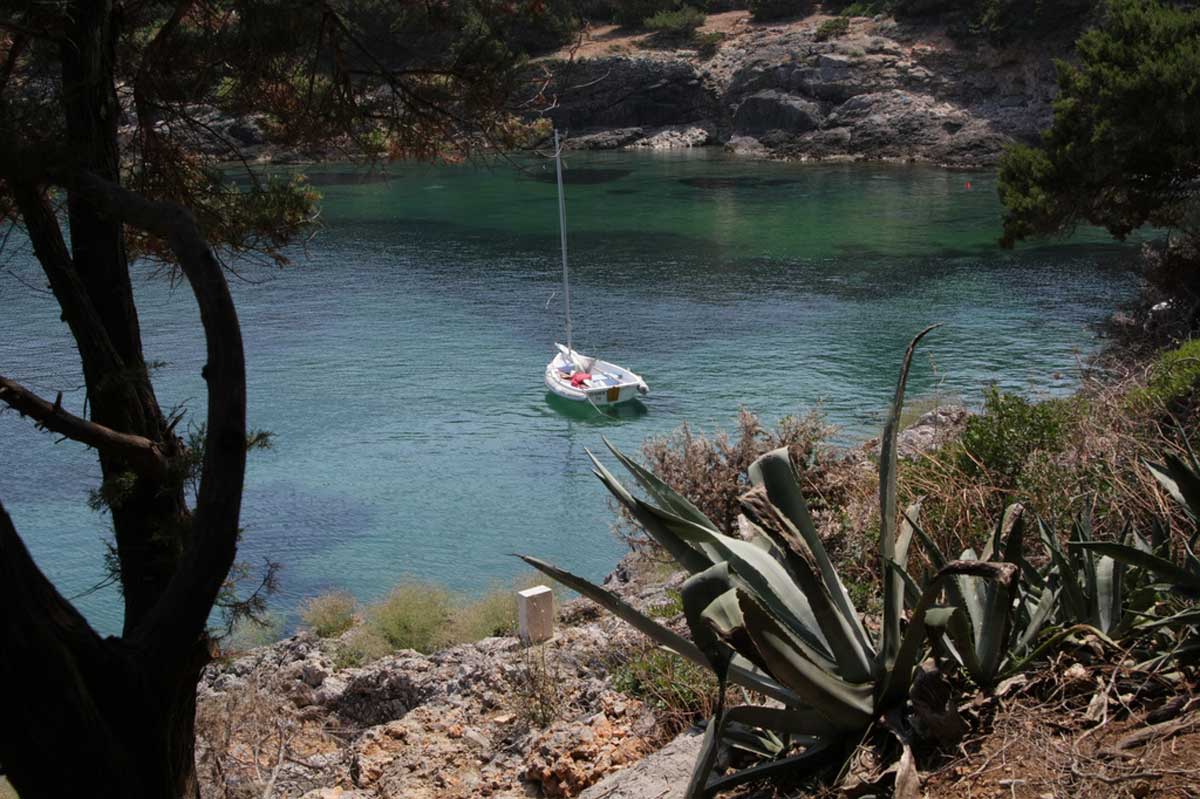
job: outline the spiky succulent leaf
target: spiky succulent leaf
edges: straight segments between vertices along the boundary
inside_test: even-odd
[[[689,500],[677,492],[651,472],[626,455],[607,439],[603,438],[604,443],[613,454],[657,502],[660,506],[689,521],[719,532],[719,528]]]
[[[853,684],[843,680],[807,657],[792,635],[771,614],[745,593],[739,591],[738,597],[749,635],[771,675],[802,698],[803,704],[809,706],[827,718],[830,723],[845,731],[861,730],[871,721],[873,708],[871,684]]]
[[[757,487],[742,497],[743,507],[748,515],[752,515],[766,534],[779,542],[784,554],[784,563],[799,589],[807,599],[824,638],[827,642],[837,664],[838,674],[852,682],[864,682],[872,679],[873,651],[864,647],[857,615],[845,616],[828,585],[822,578],[818,557],[825,555],[823,549],[818,553],[813,552],[791,524],[768,499],[761,487]],[[834,586],[834,592],[841,593],[840,584]]]
[[[1111,557],[1118,561],[1146,570],[1181,589],[1190,592],[1200,591],[1200,571],[1192,570],[1176,564],[1169,560],[1128,545],[1111,542],[1071,542],[1079,548],[1092,551]]]
[[[644,511],[638,501],[599,461],[589,450],[588,455],[594,466],[593,471],[610,492],[630,513],[652,539],[658,544],[685,570],[691,574],[702,572],[719,560],[714,554],[683,540],[671,530],[660,523],[658,519]]]
[[[916,335],[909,344],[903,358],[895,392],[881,438],[879,470],[880,538],[880,573],[886,577],[888,573],[888,563],[897,561],[896,546],[898,509],[897,492],[898,459],[897,448],[897,437],[908,375],[917,345],[928,333],[941,325],[930,325]],[[892,614],[885,621],[884,639],[880,648],[884,664],[894,662],[899,645],[898,628],[898,608],[892,607]],[[885,601],[892,594],[892,590],[885,590]]]
[[[785,555],[793,548],[798,552],[805,548],[811,555],[804,558],[817,568],[826,593],[830,598],[840,615],[842,622],[853,634],[857,649],[869,669],[874,649],[856,610],[821,540],[802,492],[787,447],[782,447],[758,457],[747,470],[751,485],[764,492],[766,501],[777,512],[769,514],[784,523],[777,525],[769,524],[765,518],[758,518],[759,524],[766,528],[767,534],[782,534],[788,541],[778,542]],[[763,509],[760,502],[749,509],[751,517],[758,516]],[[742,503],[746,509],[746,495]],[[753,489],[747,496],[755,495]]]
[[[709,667],[709,661],[695,644],[639,612],[615,594],[571,573],[532,556],[518,555],[526,563],[571,589],[590,599],[627,622],[660,645],[700,666]],[[734,658],[730,668],[730,679],[734,682],[790,705],[801,704],[801,699],[777,681],[757,671],[754,665],[743,658]]]
[[[1170,495],[1189,512],[1194,519],[1200,520],[1200,475],[1181,459],[1173,454],[1167,454],[1162,464],[1145,463],[1146,467]]]
[[[721,534],[671,515],[667,512],[638,501],[639,507],[656,518],[684,540],[707,544],[720,556],[720,560],[728,563],[735,582],[753,594],[785,625],[806,651],[807,656],[829,670],[835,670],[836,662],[807,597],[796,585],[782,564],[769,554],[750,543]]]

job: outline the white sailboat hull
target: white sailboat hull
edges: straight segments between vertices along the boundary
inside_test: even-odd
[[[589,402],[597,406],[614,405],[629,401],[648,393],[648,387],[640,376],[621,366],[571,351],[561,344],[555,344],[559,351],[546,368],[544,378],[548,390],[564,399],[582,403]],[[590,379],[572,381],[572,376],[578,373],[590,374]]]

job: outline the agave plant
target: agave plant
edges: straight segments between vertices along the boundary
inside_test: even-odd
[[[947,581],[964,575],[1001,582],[1012,592],[1019,571],[1015,565],[984,560],[945,562],[924,590],[915,590],[904,569],[915,525],[898,521],[896,481],[896,431],[914,347],[932,327],[915,337],[905,354],[895,396],[883,434],[880,464],[880,570],[884,578],[883,625],[878,637],[868,633],[819,537],[786,448],[762,455],[748,470],[752,488],[743,498],[738,535],[724,534],[690,502],[609,443],[608,447],[653,501],[635,497],[592,455],[596,475],[657,543],[690,575],[680,590],[691,641],[643,615],[610,592],[536,558],[521,556],[531,565],[616,613],[667,649],[713,669],[721,686],[717,711],[709,724],[687,797],[700,797],[742,781],[830,757],[849,739],[857,740],[880,717],[903,709],[917,664],[925,656],[927,631],[940,631],[958,615],[957,609],[933,606]],[[776,758],[715,781],[708,778],[723,742]],[[783,703],[781,708],[752,705],[725,707],[726,684],[731,681]],[[907,626],[901,625],[907,596],[912,605]]]
[[[946,582],[945,591],[949,604],[960,611],[948,619],[945,639],[936,642],[935,649],[961,666],[979,686],[990,690],[1003,675],[1021,668],[1034,640],[1052,614],[1058,596],[1041,578],[1031,585],[1016,580],[1002,581],[987,579],[974,574],[961,574]],[[1024,508],[1019,504],[1011,504],[1003,513],[982,551],[967,549],[960,555],[959,563],[1009,564],[1014,571],[1037,577],[1037,572],[1023,558]],[[946,565],[948,559],[930,536],[920,526],[914,513],[905,516],[922,542],[934,567],[940,569]],[[916,585],[909,585],[909,596],[916,594]]]
[[[1039,517],[1038,524],[1039,535],[1049,555],[1049,563],[1039,572],[1029,572],[1026,577],[1031,583],[1042,579],[1044,587],[1057,593],[1058,601],[1053,620],[1063,628],[1085,627],[1111,638],[1118,638],[1128,633],[1155,601],[1156,593],[1151,586],[1138,579],[1138,574],[1122,561],[1080,545],[1094,541],[1090,513],[1085,512],[1072,525],[1072,539],[1064,550],[1055,531]],[[1159,545],[1150,545],[1128,526],[1123,537],[1126,542],[1152,554],[1160,551]]]

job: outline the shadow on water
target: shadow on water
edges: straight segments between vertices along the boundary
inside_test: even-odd
[[[563,182],[568,185],[596,185],[616,181],[633,173],[633,169],[607,168],[563,168]],[[530,173],[529,178],[546,183],[555,183],[557,178],[554,171],[549,170]]]
[[[599,407],[585,402],[579,402],[565,399],[547,390],[545,397],[547,405],[559,415],[591,425],[602,426],[642,417],[648,413],[647,407],[639,400],[633,400],[616,405]]]

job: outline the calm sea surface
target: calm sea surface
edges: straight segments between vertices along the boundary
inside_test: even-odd
[[[620,557],[603,488],[590,473],[584,449],[603,450],[602,435],[629,449],[686,421],[706,431],[731,426],[741,405],[773,420],[820,406],[847,442],[876,433],[908,337],[931,321],[945,323],[922,350],[912,380],[913,395],[939,394],[977,404],[987,383],[1042,395],[1071,389],[1080,359],[1098,346],[1091,326],[1134,293],[1133,250],[1093,235],[1007,253],[996,248],[999,208],[992,176],[905,166],[781,165],[691,153],[578,155],[569,158],[568,219],[576,345],[641,372],[652,388],[643,408],[617,419],[565,413],[548,402],[540,377],[562,329],[555,188],[547,164],[390,168],[384,181],[329,167],[309,170],[324,194],[322,228],[285,271],[249,266],[233,285],[247,348],[251,426],[275,433],[274,449],[252,454],[246,482],[242,558],[254,568],[268,556],[284,564],[277,611],[291,615],[301,599],[338,586],[370,601],[405,577],[428,578],[471,593],[523,570],[510,552],[533,553],[597,578]],[[0,414],[0,496],[41,565],[68,596],[100,582],[109,519],[86,508],[87,493],[99,483],[94,453],[41,432],[12,412]],[[79,411],[83,400],[77,356],[54,303],[21,242],[10,242],[0,267],[0,371]],[[134,275],[148,359],[164,362],[155,378],[163,406],[185,405],[192,422],[204,417],[203,342],[191,293],[143,270]],[[78,603],[103,632],[119,630],[119,594],[110,587],[81,598]]]

